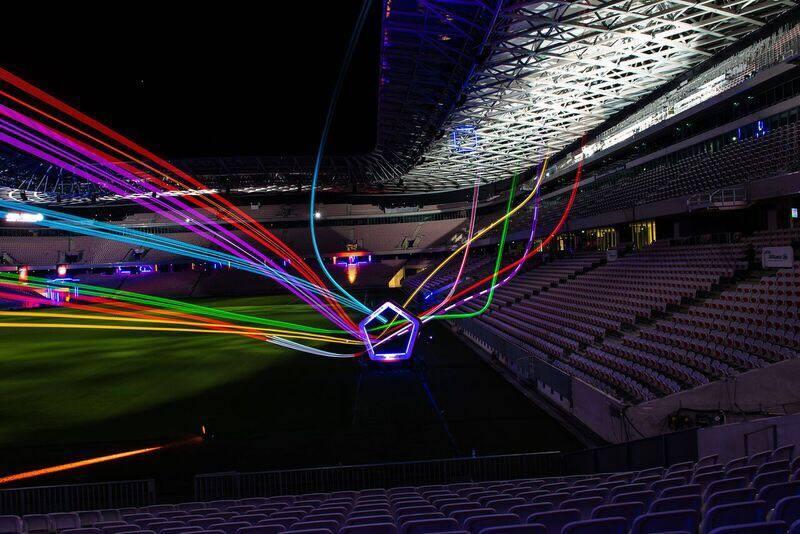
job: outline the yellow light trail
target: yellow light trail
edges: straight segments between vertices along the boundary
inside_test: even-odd
[[[529,201],[533,199],[541,185],[548,164],[549,158],[545,158],[541,170],[534,187],[530,193],[520,204],[492,223],[482,229],[458,248],[437,266],[410,295],[403,304],[404,309],[410,304],[418,293],[434,275],[469,245],[506,220],[511,217],[525,206]]]
[[[303,339],[319,341],[325,341],[340,344],[361,345],[360,341],[347,339],[321,334],[297,332],[283,329],[273,329],[230,324],[221,324],[185,321],[170,319],[170,324],[189,326],[204,326],[208,328],[219,328],[224,330],[217,330],[225,333],[258,334],[278,335],[282,337],[294,337],[298,339]],[[42,317],[76,319],[83,319],[99,321],[122,322],[137,322],[163,324],[164,319],[151,319],[128,317],[98,316],[88,314],[45,312],[30,312],[9,311],[0,312],[0,316],[33,317],[37,318]],[[0,323],[0,325],[28,324],[30,323]],[[62,326],[67,323],[57,323]],[[182,330],[189,331],[187,328]],[[88,327],[92,325],[83,325]],[[117,327],[121,329],[126,327]]]
[[[114,330],[131,331],[174,332],[216,334],[241,335],[252,335],[256,332],[240,330],[214,330],[199,328],[148,327],[144,326],[114,325],[99,325],[77,324],[30,322],[0,322],[0,328],[53,328],[76,329]],[[297,333],[284,334],[280,333],[263,332],[266,338],[274,337],[304,339],[309,339],[309,334]],[[361,342],[349,340],[347,341],[337,341],[337,343],[341,343],[361,345]]]

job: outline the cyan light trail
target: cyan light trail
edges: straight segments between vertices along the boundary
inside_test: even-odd
[[[109,189],[120,191],[116,186],[111,186],[103,179],[83,171],[88,166],[78,168],[50,155],[35,147],[4,134],[0,134],[0,139],[22,150],[76,173]],[[295,287],[281,279],[277,279],[279,283],[316,308],[322,314],[340,327],[357,335],[357,330],[352,320],[344,321],[328,307],[324,305],[311,295],[300,287]],[[185,225],[185,221],[176,216],[167,208],[162,210],[156,207],[148,200],[140,199],[140,203],[180,224]],[[33,124],[34,129],[47,130],[43,126],[16,113],[12,110],[8,110],[10,114],[25,123]],[[217,227],[218,233],[237,240],[236,236],[229,231],[211,221],[211,226]],[[231,250],[231,248],[213,237],[214,233],[210,235],[205,232],[205,237],[222,247]],[[270,260],[262,255],[263,261],[268,261],[273,264],[273,268],[279,268]],[[199,220],[205,220],[204,215],[196,214]],[[52,132],[57,139],[64,139],[59,134]],[[128,182],[122,182],[120,186],[125,187]],[[0,110],[7,109],[0,105]],[[121,183],[117,179],[114,183]],[[189,229],[196,232],[195,228]],[[46,144],[46,140],[40,142]],[[76,146],[75,142],[70,145]],[[156,198],[157,203],[161,200]],[[181,208],[186,207],[179,204]],[[71,141],[66,141],[69,145]],[[167,198],[167,200],[176,200]]]
[[[223,252],[165,237],[119,226],[51,210],[38,206],[0,199],[0,207],[10,211],[0,211],[0,218],[10,212],[40,213],[44,218],[37,225],[70,232],[128,243],[137,246],[144,246],[204,261],[230,265],[234,268],[274,278],[279,278],[290,284],[296,284],[308,290],[339,301],[348,306],[352,306],[346,299],[326,289],[320,288],[303,279],[290,275],[284,271],[277,271],[271,267],[254,263]]]
[[[309,214],[309,228],[313,250],[320,268],[331,283],[344,295],[358,305],[365,306],[340,285],[329,272],[323,260],[318,246],[315,228],[316,222],[316,192],[321,164],[334,114],[343,83],[347,72],[358,40],[366,19],[371,1],[364,0],[354,29],[351,35],[347,50],[336,81],[327,112],[319,146],[317,151],[310,189]],[[364,311],[369,314],[371,310]]]
[[[203,190],[207,188],[193,177],[134,142],[0,67],[0,79],[16,89],[37,100],[59,111],[64,116],[77,121],[94,132],[107,136],[105,141],[5,91],[0,91],[0,95],[64,128],[76,133],[89,140],[111,150],[125,160],[141,165],[145,170],[146,179],[153,180],[152,176],[146,174],[151,170],[171,183],[166,184],[155,178],[168,189],[174,189],[173,185],[190,189],[194,188]],[[291,267],[315,285],[324,286],[322,281],[312,269],[289,247],[242,210],[221,195],[212,194],[197,198],[189,196],[189,201],[199,206],[216,210],[237,228],[274,253],[280,258],[289,258]],[[335,302],[330,302],[335,311],[347,322],[353,323]],[[132,154],[113,146],[112,140],[137,155]],[[124,164],[128,169],[131,165]]]

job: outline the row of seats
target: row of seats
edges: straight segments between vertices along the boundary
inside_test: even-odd
[[[425,534],[434,533],[641,534],[675,532],[690,534],[719,534],[735,532],[800,532],[800,459],[793,457],[793,444],[720,464],[715,455],[696,461],[630,472],[546,478],[464,483],[238,499],[76,512],[0,517],[0,534],[189,534],[207,532],[215,534],[271,534],[275,533],[334,534]]]

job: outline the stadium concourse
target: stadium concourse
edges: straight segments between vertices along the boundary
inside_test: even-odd
[[[108,62],[79,53],[82,30],[50,47],[45,59],[27,49],[16,58],[0,57],[0,534],[324,534],[543,533],[547,534],[800,533],[800,7],[792,0],[366,1],[308,10],[274,8],[275,29],[262,32],[258,61],[275,56],[268,80],[239,63],[253,36],[242,13],[214,52],[201,43],[181,61],[218,74],[201,84],[173,73],[182,30],[164,33],[157,51],[142,43],[137,13],[118,24],[120,55]],[[298,39],[299,18],[324,47],[309,70],[307,57],[284,43]],[[50,61],[60,47],[76,63],[64,71]],[[135,77],[134,90],[118,88],[115,73]],[[230,156],[253,152],[254,143],[270,156]],[[41,30],[41,44],[63,34]]]

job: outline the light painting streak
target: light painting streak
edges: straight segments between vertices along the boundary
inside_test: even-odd
[[[88,466],[146,454],[172,447],[199,443],[202,438],[196,437],[190,439],[169,444],[127,451],[78,461],[39,469],[0,477],[0,484],[4,484],[37,477],[75,469]]]

